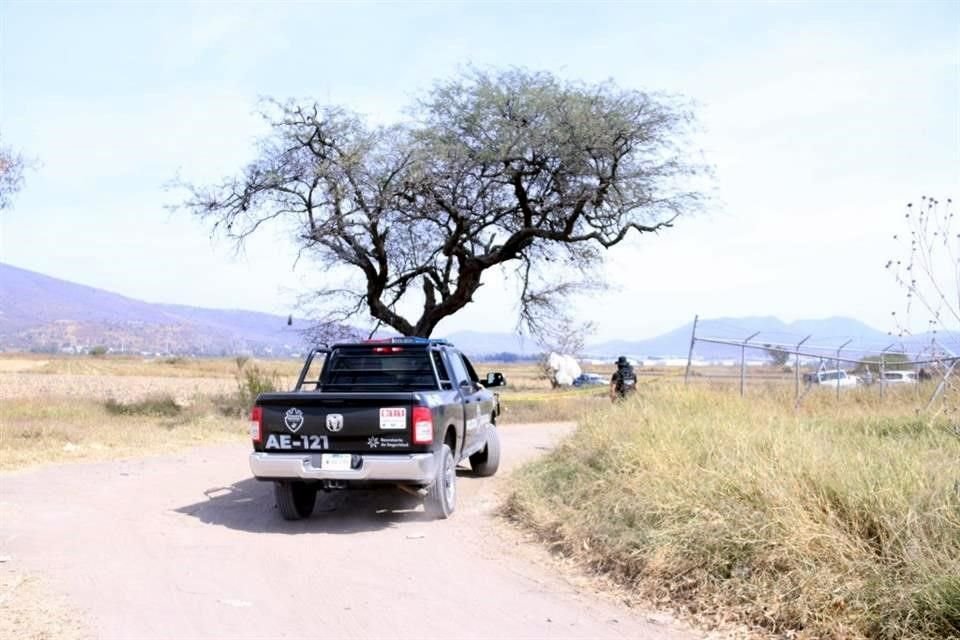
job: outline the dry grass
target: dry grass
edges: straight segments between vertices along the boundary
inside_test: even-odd
[[[848,638],[943,638],[960,636],[960,440],[942,427],[915,418],[912,401],[878,403],[874,393],[854,393],[837,403],[832,393],[810,396],[800,413],[793,412],[788,390],[775,386],[766,395],[743,400],[726,391],[664,385],[631,404],[603,409],[583,419],[575,435],[548,456],[520,471],[506,506],[507,515],[538,532],[557,549],[617,578],[638,593],[668,605],[680,604],[702,620],[728,619],[790,636]]]
[[[170,451],[198,444],[225,441],[242,441],[245,435],[245,410],[257,392],[272,387],[289,388],[301,364],[293,361],[249,361],[239,375],[236,359],[152,359],[109,357],[0,356],[0,469],[9,470],[53,462],[93,460]],[[520,388],[533,392],[519,395],[512,385],[504,395],[517,397],[519,402],[505,401],[507,421],[514,422],[542,421],[571,418],[589,407],[603,403],[569,398],[556,402],[546,381],[538,379],[534,366],[498,367],[494,365],[483,370],[503,370]]]
[[[586,396],[582,398],[559,398],[513,399],[509,395],[501,399],[501,405],[502,413],[498,419],[499,423],[508,424],[516,423],[523,424],[545,422],[572,421],[605,407],[610,404],[609,398],[592,396]]]
[[[151,358],[111,355],[103,357],[73,356],[35,356],[24,354],[1,354],[0,359],[0,373],[17,372],[57,375],[122,376],[207,378],[231,378],[237,370],[237,358],[226,358],[159,357]],[[273,371],[284,377],[294,378],[299,372],[302,362],[298,360],[284,359],[280,360],[250,360],[250,364],[257,364],[263,368]]]
[[[111,398],[103,404],[108,413],[115,415],[165,417],[169,418],[178,416],[185,410],[170,394],[162,394],[127,403],[119,402]]]
[[[131,403],[151,397],[171,395],[178,404],[189,405],[198,397],[224,396],[235,393],[238,387],[238,364],[235,358],[210,359],[170,358],[147,359],[126,357],[31,356],[6,354],[0,357],[0,400],[55,397],[104,400],[112,399],[122,403]],[[274,382],[278,388],[292,388],[301,363],[290,360],[251,361],[244,363],[244,371],[256,371]]]
[[[502,412],[500,423],[529,423],[577,420],[610,406],[609,389],[606,385],[599,385],[576,388],[572,387],[553,389],[534,364],[492,364],[480,365],[479,371],[501,371],[508,380],[508,387],[496,390],[500,397]],[[673,385],[669,381],[649,376],[641,378],[638,388],[639,395],[647,395],[664,385]],[[608,375],[612,374],[614,366],[608,367],[586,367],[586,371]]]
[[[111,398],[120,401],[127,402],[151,396],[166,394],[172,395],[178,402],[186,404],[195,396],[212,395],[230,392],[236,388],[236,382],[231,378],[163,377],[137,376],[115,376],[107,374],[88,375],[66,374],[53,375],[20,372],[0,374],[0,402],[17,399],[66,398],[105,400]]]
[[[246,420],[221,416],[212,405],[199,401],[175,415],[157,415],[151,411],[139,412],[135,409],[119,414],[101,402],[68,398],[48,398],[41,402],[30,399],[5,400],[0,411],[0,469],[10,470],[54,462],[90,460],[143,455],[177,450],[186,447],[215,442],[241,441],[246,433]],[[133,407],[147,405],[127,405]]]
[[[236,411],[226,416],[222,405],[237,393],[236,364],[232,359],[203,361],[198,360],[147,361],[131,358],[107,358],[6,356],[0,359],[0,469],[9,470],[55,462],[92,460],[157,453],[205,443],[242,440],[247,424]]]

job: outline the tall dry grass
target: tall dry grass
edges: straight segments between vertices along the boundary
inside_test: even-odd
[[[943,638],[960,636],[960,440],[942,424],[931,424],[913,414],[914,403],[889,397],[882,406],[871,393],[850,394],[838,403],[832,394],[811,394],[799,413],[793,410],[788,390],[778,387],[744,400],[727,391],[661,385],[628,404],[608,407],[581,418],[577,432],[551,454],[519,471],[505,507],[508,516],[533,529],[557,549],[611,575],[644,596],[679,606],[702,620],[736,620],[781,634],[814,638]]]

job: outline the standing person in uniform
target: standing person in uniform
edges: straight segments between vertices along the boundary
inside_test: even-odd
[[[620,356],[616,363],[617,369],[611,377],[610,386],[610,395],[611,401],[623,400],[629,395],[636,391],[637,378],[634,370],[625,356]]]

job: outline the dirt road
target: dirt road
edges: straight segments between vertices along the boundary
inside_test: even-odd
[[[504,457],[502,473],[490,480],[460,475],[457,513],[448,521],[428,521],[412,499],[395,492],[321,494],[317,512],[309,521],[283,522],[274,509],[271,485],[251,480],[244,445],[206,447],[171,456],[57,467],[0,476],[0,556],[6,569],[40,576],[51,596],[66,601],[91,635],[104,638],[628,638],[675,639],[696,637],[665,619],[651,617],[578,587],[549,566],[538,547],[521,542],[516,534],[493,516],[498,488],[511,468],[550,447],[569,425],[502,426]],[[7,600],[18,585],[7,586]]]

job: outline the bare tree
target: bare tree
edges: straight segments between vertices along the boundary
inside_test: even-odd
[[[527,327],[549,321],[559,299],[584,286],[599,286],[591,277],[605,250],[618,244],[631,232],[650,233],[670,227],[678,216],[694,208],[701,198],[688,182],[704,168],[688,159],[684,146],[692,114],[673,98],[618,88],[615,84],[585,85],[561,81],[550,74],[521,71],[485,72],[476,70],[437,85],[412,107],[408,123],[371,128],[343,108],[273,101],[266,114],[272,133],[259,143],[257,158],[238,175],[211,186],[189,185],[185,207],[239,242],[272,221],[286,223],[297,236],[302,255],[311,257],[339,283],[318,292],[326,324],[354,323],[364,315],[405,335],[430,336],[439,322],[471,303],[488,270],[507,263],[518,287],[521,319]]]
[[[13,149],[0,144],[0,211],[11,208],[14,195],[22,189],[24,171],[27,166],[27,162],[24,157]]]
[[[581,355],[586,345],[586,341],[596,328],[591,322],[579,323],[574,320],[569,313],[564,313],[562,309],[558,311],[555,322],[544,322],[536,317],[534,326],[536,331],[535,338],[541,349],[541,354],[537,364],[540,370],[540,378],[550,381],[552,387],[557,388],[559,384],[556,378],[557,372],[549,364],[550,353],[555,353],[559,355],[576,357]]]
[[[583,352],[586,345],[586,341],[595,330],[595,325],[591,322],[578,323],[567,314],[559,316],[560,320],[547,326],[534,337],[543,351],[575,356],[580,356]]]

